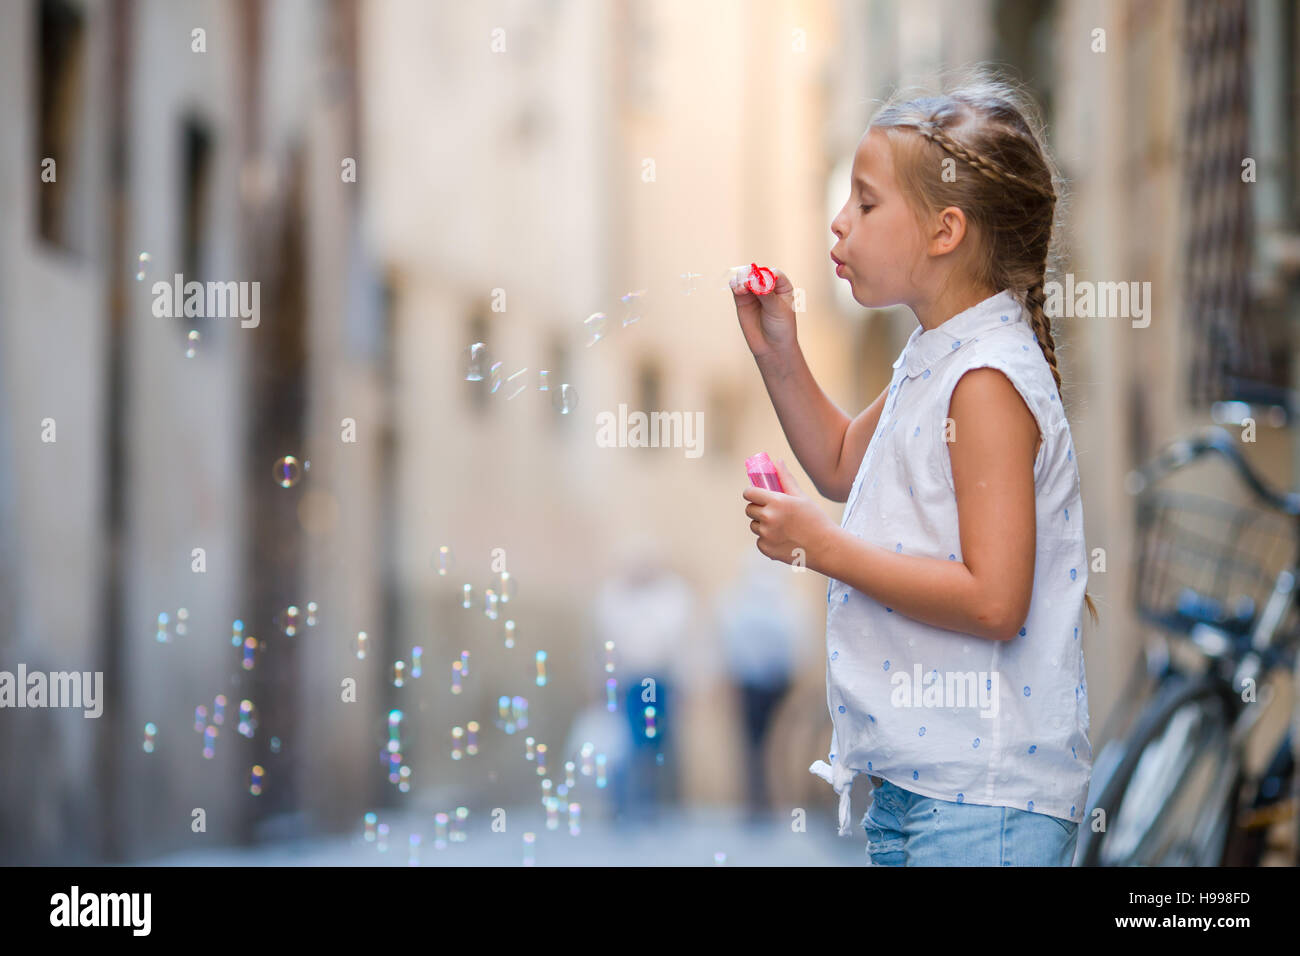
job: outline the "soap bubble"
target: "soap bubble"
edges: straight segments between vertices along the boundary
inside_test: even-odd
[[[144,733],[143,751],[147,753],[152,753],[155,748],[155,742],[157,734],[157,729],[154,723],[150,722],[145,724]]]
[[[547,370],[539,370],[538,377],[538,390],[544,392],[550,391],[550,372]]]
[[[558,389],[552,390],[552,404],[559,413],[564,415],[571,414],[576,408],[578,401],[578,397],[576,389],[573,385],[566,383],[560,385]]]
[[[501,376],[501,370],[504,362],[498,361],[491,364],[489,371],[489,393],[495,393],[499,390],[502,381]]]
[[[465,355],[466,381],[482,381],[485,377],[484,372],[488,364],[488,352],[486,344],[480,342],[473,344],[466,349]]]
[[[444,545],[439,548],[435,558],[438,574],[445,577],[454,565],[454,557],[449,546]]]
[[[625,313],[621,323],[623,327],[630,326],[641,319],[640,309],[642,300],[645,295],[645,290],[629,291],[619,298],[625,309]]]
[[[187,345],[186,358],[194,358],[196,354],[196,348],[200,340],[200,333],[196,330],[190,330],[187,337],[188,347]]]
[[[695,280],[703,277],[701,273],[686,272],[680,275],[682,295],[692,295],[696,290],[696,285]]]
[[[136,264],[135,277],[137,281],[145,281],[152,261],[151,255],[147,252],[142,252],[138,255]]]
[[[298,460],[293,456],[284,456],[276,461],[273,470],[273,478],[280,487],[287,489],[296,484],[301,476],[301,469]]]
[[[504,571],[500,575],[500,583],[498,591],[498,595],[500,603],[504,604],[509,602],[514,596],[516,589],[515,580],[508,572]]]
[[[607,316],[600,311],[589,316],[584,322],[584,329],[587,335],[587,347],[591,346],[604,337],[607,325]]]
[[[251,771],[250,778],[250,793],[256,796],[262,793],[263,786],[262,786],[265,773],[264,769],[259,765],[254,765]]]
[[[527,389],[527,382],[524,377],[529,369],[522,368],[506,378],[506,396],[507,400],[513,399]]]
[[[368,634],[364,631],[359,631],[357,635],[355,647],[356,649],[356,656],[358,660],[365,660],[368,642]]]

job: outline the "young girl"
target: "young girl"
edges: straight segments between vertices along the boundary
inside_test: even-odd
[[[796,559],[828,577],[827,698],[833,727],[828,760],[810,767],[838,791],[840,834],[848,833],[852,780],[863,771],[873,778],[873,801],[863,821],[874,865],[1071,865],[1093,761],[1080,628],[1088,574],[1079,479],[1045,302],[1045,278],[1056,204],[1053,170],[1026,107],[1006,84],[980,76],[943,95],[885,104],[855,151],[850,197],[832,223],[836,269],[864,308],[906,304],[920,321],[896,361],[890,385],[852,421],[818,387],[798,346],[790,280],[778,270],[775,291],[759,297],[733,282],[737,314],[789,444],[820,494],[847,504],[838,527],[804,494],[782,461],[777,465],[786,494],[750,487],[743,492],[759,552],[790,564]]]

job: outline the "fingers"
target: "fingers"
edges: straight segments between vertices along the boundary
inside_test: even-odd
[[[762,516],[762,506],[755,504],[751,504],[746,507],[745,512],[747,516],[756,519]]]
[[[794,495],[803,494],[797,481],[791,473],[789,467],[783,459],[781,459],[775,462],[781,482],[783,488],[785,488],[787,493]]]
[[[750,524],[750,529],[752,533],[759,536],[759,529],[760,525],[758,520],[753,520]]]
[[[793,292],[793,284],[783,271],[774,267],[768,267],[775,277],[776,283],[772,294],[781,295],[789,294]]]
[[[769,503],[773,500],[773,496],[780,493],[763,488],[751,485],[746,487],[743,492],[742,497],[749,501],[759,505],[764,505]]]

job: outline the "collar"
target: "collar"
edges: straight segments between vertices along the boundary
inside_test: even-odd
[[[907,377],[918,376],[944,356],[952,353],[971,341],[981,333],[999,327],[1026,322],[1022,308],[1009,290],[1004,290],[952,317],[933,329],[927,331],[919,324],[913,331],[893,367],[905,366]]]

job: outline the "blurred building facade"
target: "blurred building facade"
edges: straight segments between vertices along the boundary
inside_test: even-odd
[[[0,721],[2,852],[8,861],[117,859],[252,837],[267,819],[337,825],[365,799],[366,778],[330,762],[369,729],[343,716],[337,691],[312,693],[322,680],[338,683],[321,631],[383,615],[377,542],[383,442],[339,443],[339,418],[349,415],[383,424],[382,315],[357,264],[358,189],[338,172],[355,144],[355,4],[36,0],[4,6],[3,114],[10,131],[0,152],[5,182],[0,340],[6,444],[0,453],[5,609],[0,641],[5,669],[104,671],[104,712],[97,721],[70,711],[6,711]],[[260,322],[247,328],[239,317],[159,317],[152,283],[189,280],[260,283]],[[271,632],[287,605],[321,604],[316,649]],[[328,492],[275,486],[272,465],[283,454],[308,459]],[[219,693],[228,700],[211,759],[203,759],[194,708],[204,704],[211,725]],[[248,672],[230,638],[236,619],[265,646]],[[236,733],[241,699],[254,702],[259,729],[251,740]],[[252,767],[264,768],[268,785],[257,798],[249,790]],[[158,729],[152,754],[142,746],[149,723]],[[195,833],[195,808],[204,810],[206,833]],[[46,157],[55,160],[53,181],[41,180]],[[158,642],[159,614],[167,614],[167,642]],[[41,441],[52,418],[56,441]]]
[[[1151,281],[1155,306],[1147,329],[1114,319],[1056,319],[1054,330],[1085,495],[1089,547],[1106,549],[1106,571],[1090,577],[1103,622],[1084,631],[1094,729],[1104,723],[1140,645],[1129,605],[1133,515],[1122,477],[1166,440],[1232,412],[1215,401],[1290,402],[1296,289],[1296,12],[1283,0],[1228,3],[1047,0],[600,3],[575,0],[467,5],[410,1],[31,0],[0,9],[0,116],[12,132],[0,146],[0,669],[104,670],[107,706],[99,721],[56,710],[0,712],[0,857],[14,861],[130,858],[213,842],[354,826],[359,810],[395,801],[379,762],[389,707],[409,714],[406,750],[422,806],[482,812],[535,794],[538,776],[496,724],[500,696],[529,698],[532,737],[552,746],[551,777],[561,774],[572,719],[603,697],[591,674],[591,607],[625,540],[653,536],[708,608],[754,546],[743,512],[744,457],[761,449],[794,463],[737,326],[722,270],[751,260],[779,265],[807,298],[798,335],[821,386],[850,415],[880,392],[915,318],[846,303],[826,257],[853,150],[888,87],[933,80],[944,68],[992,58],[1014,67],[1046,109],[1049,141],[1071,190],[1066,270],[1093,281]],[[742,802],[739,704],[722,668],[718,633],[703,612],[687,637],[682,798],[687,804]],[[831,811],[833,795],[806,768],[829,743],[822,651],[824,579],[791,573],[811,651],[774,726],[769,779],[777,802]],[[178,272],[200,280],[261,282],[261,324],[154,316],[151,285]],[[699,450],[599,446],[595,416],[619,409],[704,414]],[[1189,143],[1240,143],[1244,129],[1259,181],[1204,208]],[[1278,485],[1292,486],[1297,455],[1292,419],[1261,424],[1249,458]],[[1192,282],[1186,263],[1211,247],[1250,275],[1247,284]],[[212,760],[203,759],[192,711],[223,692],[229,701]],[[394,687],[392,663],[421,646],[430,691]],[[466,381],[466,347],[485,341],[501,383]],[[266,644],[247,673],[229,639],[235,618]],[[451,727],[482,726],[479,762],[453,759]],[[286,454],[311,464],[291,489],[272,482],[272,464]],[[518,589],[488,617],[483,602],[505,566]],[[319,623],[285,634],[285,609],[318,602]],[[254,738],[234,732],[243,698],[259,708]],[[446,693],[462,649],[472,662],[459,694]],[[568,415],[554,405],[560,384],[578,393]],[[358,704],[340,702],[340,679],[356,679]],[[252,765],[266,769],[263,795],[248,793]],[[141,749],[146,721],[160,728],[154,753]],[[192,809],[206,809],[207,835],[191,832]],[[169,614],[171,641],[155,640],[158,614]],[[358,630],[372,637],[365,661],[354,654]],[[536,651],[547,652],[547,682],[537,684]],[[57,182],[41,181],[44,158],[57,160]],[[190,634],[174,633],[183,606]]]

